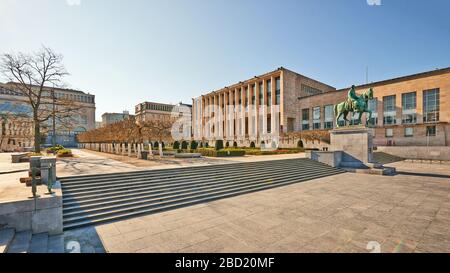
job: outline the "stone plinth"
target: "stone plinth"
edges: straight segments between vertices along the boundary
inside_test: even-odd
[[[44,157],[42,158],[41,159],[41,178],[43,183],[48,184],[49,180],[49,174],[51,171],[52,180],[54,184],[56,181],[56,157]]]
[[[371,130],[363,126],[350,126],[339,128],[330,131],[330,144],[331,142],[330,151],[342,151],[341,166],[354,167],[356,168],[364,166],[368,163],[372,163],[373,157],[373,136]]]

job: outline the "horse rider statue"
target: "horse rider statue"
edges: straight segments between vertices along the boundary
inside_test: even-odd
[[[372,117],[372,112],[368,108],[368,104],[369,100],[373,99],[373,94],[374,92],[372,88],[362,94],[362,95],[358,96],[355,90],[356,88],[353,84],[351,88],[348,92],[347,100],[338,104],[334,106],[334,112],[336,119],[336,127],[340,127],[338,121],[342,115],[346,122],[351,122],[346,118],[349,112],[356,113],[360,113],[357,122],[353,125],[358,125],[362,123],[361,119],[363,113],[367,113],[370,115],[366,119],[366,126],[368,126],[369,122]]]

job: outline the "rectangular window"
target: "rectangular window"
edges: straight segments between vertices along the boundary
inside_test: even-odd
[[[393,130],[392,128],[388,128],[386,129],[385,130],[385,136],[388,137],[393,137],[394,133],[393,135]]]
[[[319,129],[320,129],[320,117],[321,119],[320,107],[314,107],[313,110],[313,128],[314,130]]]
[[[311,129],[309,127],[309,109],[302,109],[302,130],[307,130]]]
[[[411,93],[406,93],[402,94],[402,123],[405,124],[413,124],[417,122],[416,109],[416,92],[409,92]]]
[[[426,129],[426,136],[436,136],[436,126],[427,126]]]
[[[271,80],[267,80],[267,106],[271,106],[272,102],[271,103],[272,95],[272,85]]]
[[[260,82],[259,85],[259,105],[262,106],[264,105],[264,86],[263,82]]]
[[[368,108],[372,113],[372,117],[369,121],[369,124],[373,126],[376,126],[378,123],[378,102],[377,98],[373,98],[372,100],[369,100],[368,104]]]
[[[427,90],[423,91],[423,116],[424,122],[438,122],[440,117],[439,118],[440,110],[440,90],[438,89],[433,89],[431,90]]]
[[[280,77],[277,77],[276,80],[276,105],[279,105],[280,103],[281,86],[281,84]]]
[[[383,97],[383,101],[384,119],[384,123],[385,125],[389,125],[396,124],[396,110],[395,106],[396,96],[394,95],[390,96]]]
[[[413,137],[414,133],[414,129],[410,127],[406,127],[408,128],[405,128],[405,137]]]
[[[333,127],[334,115],[333,110],[334,112],[334,106],[332,105],[326,105],[324,108],[325,115],[324,124],[324,129],[332,129]]]
[[[255,94],[256,90],[256,84],[253,84],[252,87],[252,105],[255,105],[256,101],[256,92]]]

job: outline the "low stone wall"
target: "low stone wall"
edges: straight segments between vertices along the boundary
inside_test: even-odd
[[[383,152],[389,154],[407,159],[437,160],[450,161],[450,146],[428,146],[430,147],[422,146],[410,146],[406,147],[394,146],[378,146],[376,151]]]
[[[31,230],[35,234],[47,232],[51,235],[61,234],[63,230],[62,201],[62,196],[61,189],[54,189],[55,194],[51,195],[46,195],[44,190],[45,186],[40,186],[41,189],[39,193],[41,197],[37,199],[24,199],[12,201],[0,202],[0,226],[5,225],[6,228],[14,228],[17,232]]]

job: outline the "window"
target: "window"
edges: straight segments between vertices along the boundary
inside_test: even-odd
[[[395,103],[396,97],[394,94],[393,96],[389,96],[383,97],[384,120],[384,123],[385,125],[396,124],[396,114]]]
[[[378,102],[377,98],[373,98],[372,100],[369,100],[368,104],[368,108],[371,112],[372,110],[372,116],[370,120],[369,119],[369,124],[375,126],[378,124]]]
[[[413,137],[414,133],[414,129],[410,127],[406,127],[408,128],[405,128],[405,137]]]
[[[318,89],[311,87],[307,85],[302,84],[301,87],[302,93],[303,93],[307,96],[315,95],[318,94],[322,93],[322,91]]]
[[[436,136],[436,126],[427,126],[426,129],[426,136]]]
[[[385,136],[388,137],[393,137],[393,129],[392,128],[388,128],[386,129],[385,130]]]
[[[324,108],[325,115],[324,124],[324,129],[332,129],[333,127],[334,116],[333,111],[334,106],[332,105],[326,105]]]
[[[253,84],[252,87],[252,93],[253,91],[252,98],[252,105],[255,105],[256,101],[256,93],[255,95],[256,89],[256,84]]]
[[[313,110],[313,127],[314,131],[316,129],[320,129],[320,117],[321,119],[320,114],[321,114],[320,111],[320,107],[314,107]]]
[[[302,109],[302,130],[309,130],[309,109]]]
[[[259,85],[259,101],[260,99],[259,104],[260,106],[264,105],[264,87],[263,82],[260,82]]]
[[[272,85],[271,80],[267,80],[267,106],[271,106],[272,92]]]
[[[276,80],[276,99],[275,104],[278,105],[280,104],[280,100],[281,88],[281,84],[280,77],[277,77]]]
[[[402,94],[402,123],[405,124],[413,124],[417,122],[416,111],[416,92],[409,92],[411,93],[406,93]]]
[[[440,90],[438,89],[434,89],[430,90],[427,90],[423,91],[423,109],[424,113],[423,114],[424,122],[437,122],[439,121],[440,101]]]

